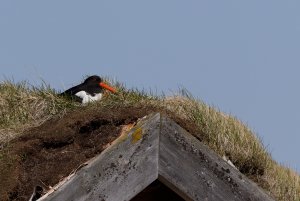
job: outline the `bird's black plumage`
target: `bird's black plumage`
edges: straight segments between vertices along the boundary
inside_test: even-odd
[[[60,95],[64,95],[72,97],[75,101],[81,102],[84,103],[84,101],[90,102],[90,101],[94,100],[98,100],[98,99],[96,96],[98,95],[100,100],[103,92],[103,87],[101,86],[102,82],[102,80],[99,76],[95,75],[93,75],[84,80],[84,82],[69,89],[60,94]],[[89,97],[85,99],[85,96],[89,96]]]
[[[68,95],[72,96],[81,91],[84,91],[89,94],[92,95],[96,93],[101,93],[103,90],[103,88],[98,84],[102,82],[102,80],[99,76],[95,75],[88,77],[84,82],[71,88],[67,90],[60,94],[63,95]]]

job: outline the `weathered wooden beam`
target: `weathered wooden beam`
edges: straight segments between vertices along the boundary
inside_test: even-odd
[[[173,121],[165,117],[162,117],[161,124],[159,151],[159,179],[166,185],[187,200],[197,200],[220,201],[228,200],[235,201],[257,200],[266,201],[272,200],[268,195],[255,184],[231,166],[215,153]]]
[[[158,178],[158,146],[160,122],[160,114],[156,114],[151,116],[145,120],[140,122],[128,133],[118,138],[113,144],[94,159],[86,163],[87,165],[83,167],[62,184],[56,190],[45,195],[39,200],[48,201],[88,201],[103,200],[108,201],[129,200]]]

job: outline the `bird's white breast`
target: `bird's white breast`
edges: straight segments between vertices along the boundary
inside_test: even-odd
[[[81,98],[82,100],[82,104],[86,104],[90,102],[101,100],[102,96],[102,93],[95,94],[94,96],[85,92],[86,91],[80,91],[75,94],[75,95]]]

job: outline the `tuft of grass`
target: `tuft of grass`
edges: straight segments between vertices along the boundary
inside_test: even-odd
[[[50,86],[43,83],[39,87],[31,86],[28,82],[24,82],[14,83],[8,80],[0,83],[0,144],[11,139],[23,131],[27,128],[39,125],[40,124],[54,116],[60,114],[64,114],[68,109],[76,107],[76,104],[57,96],[56,92]]]
[[[123,107],[134,106],[137,108],[147,107],[151,106],[157,110],[167,113],[193,123],[197,129],[196,137],[221,156],[225,156],[230,159],[237,168],[269,193],[277,200],[300,200],[300,176],[294,171],[275,162],[257,135],[253,132],[244,124],[235,117],[223,113],[217,109],[206,104],[203,101],[195,99],[188,91],[184,89],[177,95],[170,97],[160,96],[136,89],[128,89],[121,83],[117,82],[113,82],[113,86],[119,90],[117,94],[107,93],[101,101],[89,104],[85,107]],[[57,96],[56,92],[44,83],[38,87],[34,87],[25,82],[17,83],[16,84],[10,81],[4,81],[0,86],[0,139],[8,141],[22,131],[27,128],[38,125],[50,118],[58,115],[63,116],[69,110],[79,110],[82,106],[62,97]],[[112,82],[107,78],[106,82]],[[10,133],[10,137],[4,136]]]

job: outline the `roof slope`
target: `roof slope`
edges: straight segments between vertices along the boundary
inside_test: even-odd
[[[273,200],[254,183],[228,164],[211,150],[169,118],[156,113],[141,121],[132,129],[115,140],[112,145],[96,157],[86,163],[72,175],[59,184],[50,192],[43,196],[40,200],[46,201],[67,200],[130,200],[154,181],[158,179],[186,200]]]

